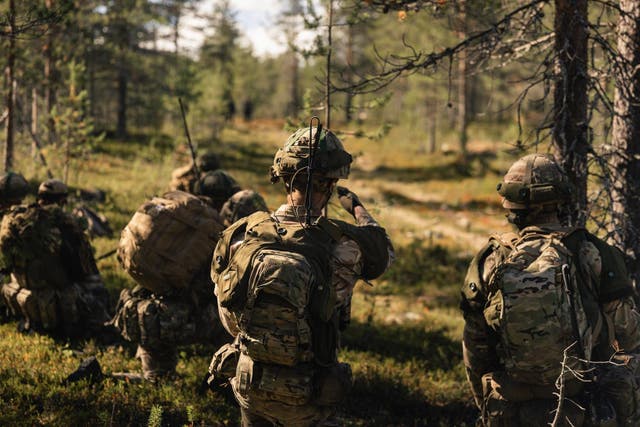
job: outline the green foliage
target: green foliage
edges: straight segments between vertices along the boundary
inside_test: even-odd
[[[161,427],[162,423],[162,419],[163,411],[162,406],[158,405],[153,405],[150,412],[149,417],[148,424],[147,422],[148,427]]]
[[[74,159],[78,167],[85,163],[91,151],[103,140],[105,134],[95,135],[94,126],[92,118],[86,114],[88,105],[88,91],[79,89],[85,69],[84,65],[72,60],[68,65],[69,74],[68,83],[68,92],[64,98],[60,100],[50,113],[61,140],[60,147],[64,154],[55,158],[63,160],[63,171],[64,182],[68,181],[70,164]]]
[[[455,285],[463,282],[466,271],[470,259],[458,256],[449,249],[439,245],[430,246],[428,242],[415,240],[410,243],[397,249],[396,260],[386,274],[387,282],[395,284],[395,286],[387,285],[382,288],[381,292],[397,293],[418,295],[422,293],[426,285],[433,285],[442,289],[453,287],[454,295],[458,294]]]

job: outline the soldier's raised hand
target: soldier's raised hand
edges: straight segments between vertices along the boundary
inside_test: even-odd
[[[345,187],[338,186],[337,189],[339,200],[342,206],[346,211],[355,216],[354,211],[357,206],[363,206],[357,195]]]

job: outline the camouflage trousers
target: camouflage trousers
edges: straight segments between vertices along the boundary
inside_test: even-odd
[[[507,378],[503,372],[495,372],[483,375],[482,425],[486,427],[536,427],[550,425],[554,419],[558,404],[558,400],[553,398],[554,386],[537,386],[528,384],[518,383]],[[585,399],[582,395],[582,386],[578,384],[570,384],[566,392],[573,404],[565,400],[559,426],[585,426],[586,414],[584,409]]]
[[[123,288],[116,309],[116,313],[110,323],[119,331],[123,338],[138,345],[136,357],[140,359],[145,379],[155,380],[159,377],[174,373],[177,362],[177,346],[200,342],[204,343],[215,342],[227,336],[220,323],[215,299],[198,307],[185,295],[157,295],[137,285],[133,290]]]
[[[586,386],[575,381],[567,383],[565,387],[565,399],[561,407],[562,411],[557,426],[613,427],[618,426],[640,426],[640,389],[639,385],[640,371],[640,359],[629,355],[617,355],[608,363],[599,364],[595,370],[595,381]],[[518,383],[508,379],[504,373],[496,372],[483,375],[483,396],[482,415],[483,425],[490,427],[540,426],[552,424],[559,406],[558,398],[552,394],[556,391],[554,386],[540,386]]]
[[[243,426],[260,426],[264,425],[287,426],[328,426],[337,425],[333,418],[337,405],[345,399],[351,387],[352,375],[348,364],[337,363],[327,368],[322,368],[309,364],[302,364],[290,367],[255,362],[245,354],[233,355],[233,344],[221,348],[215,355],[210,368],[210,373],[229,374],[234,375],[229,381],[236,399],[241,408]],[[235,372],[231,374],[231,364],[237,361]]]
[[[108,308],[108,293],[99,276],[88,277],[84,282],[71,284],[61,289],[44,288],[38,289],[27,289],[23,287],[15,280],[3,285],[1,290],[2,298],[10,311],[13,315],[22,319],[24,329],[47,332],[66,337],[73,337],[86,336],[99,331],[109,319]]]

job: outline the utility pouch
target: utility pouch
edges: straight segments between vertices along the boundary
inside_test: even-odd
[[[214,354],[209,367],[209,372],[210,376],[208,380],[210,383],[214,381],[219,382],[227,382],[228,380],[236,375],[236,370],[240,353],[238,346],[234,343],[227,343],[218,349],[218,351]]]

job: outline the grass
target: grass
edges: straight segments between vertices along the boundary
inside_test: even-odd
[[[358,283],[353,302],[353,321],[344,336],[340,357],[351,364],[354,374],[354,391],[339,409],[339,419],[347,426],[472,426],[477,415],[466,382],[461,357],[462,318],[457,308],[459,289],[472,254],[482,245],[489,233],[508,229],[500,210],[494,187],[510,158],[485,152],[486,143],[479,143],[467,168],[456,155],[428,154],[393,130],[388,139],[376,140],[344,136],[345,146],[356,155],[350,180],[345,183],[361,197],[365,205],[392,236],[398,259],[388,272],[370,286]],[[181,347],[177,379],[156,385],[107,379],[96,385],[83,382],[63,387],[62,381],[85,356],[96,355],[105,373],[139,370],[139,362],[133,359],[134,348],[126,343],[105,347],[92,341],[66,342],[35,334],[17,334],[15,321],[0,325],[0,425],[195,426],[237,425],[240,413],[220,393],[198,391],[215,347],[206,345]],[[107,201],[93,206],[108,217],[114,230],[124,227],[137,207],[147,198],[162,193],[168,186],[171,170],[189,161],[185,146],[168,138],[141,135],[124,142],[106,139],[88,161],[77,163],[68,183],[75,188],[100,188],[107,192]],[[224,131],[219,142],[199,146],[221,154],[223,165],[242,185],[260,191],[271,209],[283,202],[282,186],[269,184],[268,171],[273,154],[289,134],[282,127],[263,123],[256,126],[239,125]],[[97,262],[114,304],[122,288],[134,286],[113,255]],[[18,152],[19,168],[34,184],[45,178],[45,171],[31,160],[27,152]],[[113,237],[92,240],[96,255],[104,254],[117,247],[118,230]],[[345,219],[349,216],[332,200],[328,215]]]

